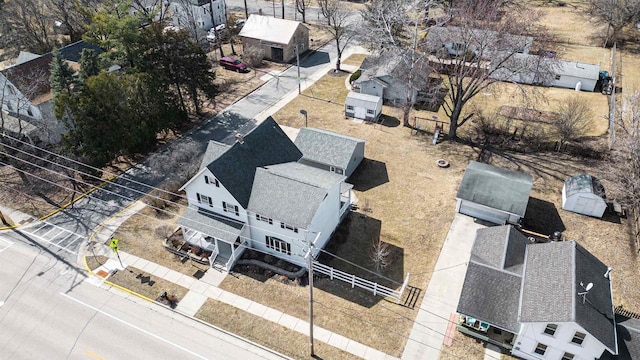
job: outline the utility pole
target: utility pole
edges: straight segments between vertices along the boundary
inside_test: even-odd
[[[248,19],[248,15],[247,0],[244,0],[244,5],[245,15],[245,19]]]
[[[299,53],[298,48],[298,44],[296,44],[294,49],[296,54],[297,70],[298,91],[299,94],[301,94],[301,85],[300,68]]]
[[[316,237],[312,242],[307,233],[308,247],[308,266],[309,288],[309,321],[310,327],[309,334],[309,338],[310,356],[313,357],[315,356],[314,352],[313,333],[313,250],[312,252],[313,245],[318,239],[321,233],[317,233]]]

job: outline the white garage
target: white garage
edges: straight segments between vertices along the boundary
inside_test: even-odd
[[[577,213],[600,218],[604,213],[607,207],[604,187],[598,179],[588,174],[579,174],[566,179],[562,191],[562,209]]]
[[[351,91],[347,96],[345,103],[345,116],[370,121],[376,121],[380,115],[382,110],[382,97],[359,93]]]
[[[525,215],[533,180],[531,175],[478,162],[472,161],[468,166],[458,189],[456,211],[475,218],[497,224],[504,224],[508,222],[515,223],[519,222]]]

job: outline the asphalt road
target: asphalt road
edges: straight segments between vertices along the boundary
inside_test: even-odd
[[[0,358],[5,359],[188,359],[282,359],[282,357],[205,325],[179,315],[169,310],[131,296],[126,298],[104,288],[95,287],[83,274],[52,256],[35,248],[9,242],[4,236],[0,235],[0,329]]]

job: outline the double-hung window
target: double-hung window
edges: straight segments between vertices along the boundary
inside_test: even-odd
[[[298,233],[298,228],[283,222],[281,222],[281,228],[290,230],[296,233]]]
[[[536,354],[543,355],[546,353],[547,346],[543,344],[539,343],[538,343],[534,351]]]
[[[230,204],[226,202],[223,201],[222,204],[223,204],[223,208],[225,212],[234,213],[236,216],[239,215],[239,207],[236,205]]]
[[[545,329],[543,333],[551,336],[554,336],[558,326],[555,324],[547,324]]]
[[[575,332],[575,333],[571,341],[571,342],[575,344],[580,345],[582,344],[586,336],[586,334],[579,332]]]
[[[205,182],[207,184],[212,184],[216,186],[216,187],[220,187],[219,182],[215,177],[204,176]]]
[[[197,193],[197,199],[199,203],[203,203],[207,204],[211,207],[213,207],[212,200],[212,198],[205,195],[204,195]]]
[[[273,224],[273,219],[268,217],[263,216],[259,214],[256,214],[256,219],[260,221],[266,222],[270,224]]]

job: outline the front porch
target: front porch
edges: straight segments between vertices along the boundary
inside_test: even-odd
[[[342,220],[348,213],[350,209],[352,202],[352,191],[353,185],[343,182],[341,185],[340,204],[339,218]]]
[[[245,223],[217,214],[207,210],[195,207],[189,207],[178,222],[182,229],[184,241],[192,246],[196,246],[210,253],[208,257],[208,262],[211,266],[228,272],[235,264],[245,250],[249,245],[249,235],[248,228]]]
[[[470,316],[460,314],[457,326],[458,331],[483,341],[493,344],[510,351],[513,347],[513,342],[515,338],[515,334],[498,328],[487,323],[478,320]]]

